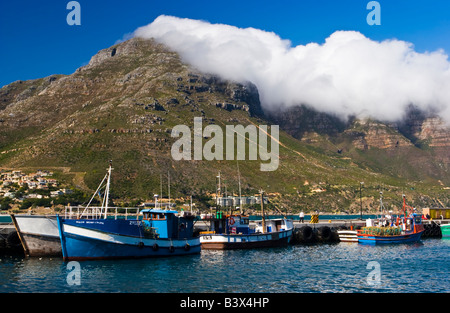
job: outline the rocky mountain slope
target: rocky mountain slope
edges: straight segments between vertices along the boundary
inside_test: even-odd
[[[364,181],[364,207],[376,207],[378,192],[382,189],[395,206],[401,202],[401,193],[406,193],[418,205],[435,205],[436,198],[450,206],[450,196],[446,186],[450,186],[450,131],[437,117],[421,115],[413,110],[406,120],[394,125],[376,121],[351,119],[345,123],[332,116],[301,106],[280,112],[263,112],[259,102],[258,90],[250,83],[244,84],[222,80],[218,77],[200,72],[182,62],[178,55],[155,41],[135,38],[100,51],[84,66],[71,75],[57,75],[35,80],[14,82],[0,89],[0,168],[69,168],[72,173],[85,172],[84,182],[76,181],[77,188],[94,189],[104,174],[108,160],[112,159],[114,166],[112,194],[123,199],[150,199],[154,193],[160,193],[162,176],[164,187],[163,194],[167,196],[167,174],[170,173],[172,198],[214,192],[217,172],[221,170],[228,192],[237,192],[237,162],[233,160],[174,161],[170,152],[175,139],[171,137],[172,128],[178,125],[188,125],[192,130],[194,117],[203,117],[203,125],[218,125],[223,129],[228,125],[280,125],[280,166],[275,172],[262,172],[258,169],[262,160],[239,162],[244,193],[253,193],[262,188],[271,194],[272,201],[281,208],[293,210],[316,208],[323,211],[359,209],[359,182]]]

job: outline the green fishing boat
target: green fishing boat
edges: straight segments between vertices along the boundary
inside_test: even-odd
[[[446,224],[444,225],[440,225],[441,228],[442,238],[450,238],[450,224]]]

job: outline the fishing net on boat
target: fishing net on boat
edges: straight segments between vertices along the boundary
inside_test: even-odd
[[[374,226],[370,227],[362,227],[361,232],[363,234],[365,234],[375,236],[389,236],[400,235],[401,233],[401,228],[399,227],[379,227]]]

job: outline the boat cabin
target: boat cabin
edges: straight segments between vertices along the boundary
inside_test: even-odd
[[[145,209],[141,211],[142,215],[142,226],[146,237],[155,238],[193,238],[193,225],[194,217],[187,214],[178,214],[178,212],[174,210],[154,209]]]
[[[217,217],[210,218],[210,227],[209,231],[218,234],[222,234],[226,233],[231,234],[248,234],[252,232],[249,226],[249,217],[245,216],[237,215],[229,215],[225,216],[221,215]]]
[[[291,229],[293,228],[293,224],[292,220],[284,219],[266,219],[265,222],[266,229],[264,231],[263,229],[262,220],[260,221],[256,221],[256,225],[255,232],[265,233],[268,232],[277,232],[286,230]]]
[[[365,234],[382,235],[399,235],[411,232],[419,232],[424,229],[421,216],[415,213],[411,213],[406,219],[403,217],[392,217],[388,218],[384,217],[375,221],[370,219],[366,220],[366,227],[361,228],[361,232]]]
[[[415,213],[413,213],[407,218],[407,222],[406,225],[407,229],[405,230],[410,230],[415,232],[419,232],[425,229],[422,223],[422,219],[421,216]]]

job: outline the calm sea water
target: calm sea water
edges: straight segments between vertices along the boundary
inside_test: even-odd
[[[129,260],[90,261],[78,262],[80,270],[77,274],[80,283],[72,286],[73,280],[66,281],[77,270],[58,258],[25,258],[21,256],[0,255],[0,292],[33,292],[70,293],[87,292],[91,293],[104,292],[138,293],[142,292],[161,293],[270,293],[353,292],[376,293],[381,292],[418,293],[446,293],[450,291],[449,273],[450,267],[450,240],[440,239],[425,239],[418,243],[383,246],[369,246],[352,243],[346,243],[307,245],[293,245],[283,248],[225,251],[202,251],[200,255],[168,258]]]

